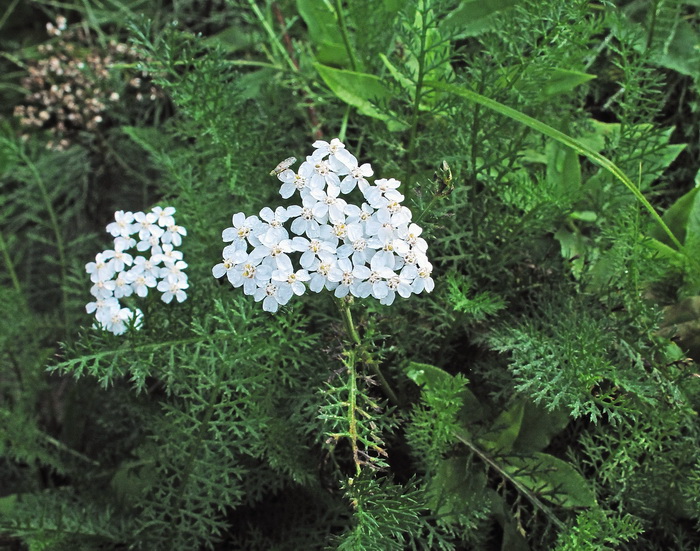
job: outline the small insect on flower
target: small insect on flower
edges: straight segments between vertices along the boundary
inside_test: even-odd
[[[270,175],[277,175],[287,169],[296,162],[296,157],[289,157],[278,164],[270,173]]]

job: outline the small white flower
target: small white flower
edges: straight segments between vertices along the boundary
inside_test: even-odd
[[[213,267],[212,272],[215,278],[219,278],[226,274],[230,271],[234,269],[235,266],[246,261],[249,256],[244,248],[240,248],[236,245],[229,245],[223,249],[223,261]]]
[[[163,279],[171,279],[182,280],[187,281],[187,275],[182,271],[188,267],[188,264],[181,260],[174,261],[176,262],[168,261],[164,261],[164,267],[161,268],[160,273],[160,277]]]
[[[133,262],[133,257],[129,254],[121,250],[105,250],[102,254],[104,258],[111,258],[111,266],[115,272],[120,272],[124,270],[125,266],[131,266]]]
[[[120,335],[127,331],[127,325],[132,318],[133,314],[129,308],[112,308],[109,313],[110,315],[108,322],[103,324],[105,329],[116,335]]]
[[[408,227],[404,235],[400,235],[412,248],[417,250],[425,254],[427,251],[428,246],[426,241],[422,238],[420,236],[423,231],[421,227],[414,223],[411,223]]]
[[[105,281],[111,279],[116,272],[113,260],[112,262],[113,251],[105,251],[105,252],[97,254],[94,262],[90,262],[86,264],[85,269],[90,276],[91,281],[95,283],[99,281]]]
[[[329,290],[333,290],[337,286],[337,282],[333,282],[328,279],[332,270],[336,269],[336,264],[337,260],[335,256],[331,254],[320,251],[319,256],[311,267],[310,271],[315,272],[310,275],[309,288],[314,292],[320,292],[324,287]]]
[[[119,236],[114,239],[114,251],[125,251],[136,246],[137,242],[133,237],[127,237]]]
[[[300,264],[303,268],[308,269],[312,266],[318,255],[323,252],[333,255],[336,251],[338,240],[332,233],[328,226],[323,226],[321,234],[317,238],[307,239],[303,237],[296,237],[292,239],[292,247],[294,251],[301,252]]]
[[[349,193],[359,184],[360,190],[362,190],[369,186],[367,178],[373,176],[373,171],[369,163],[365,163],[360,166],[356,157],[345,150],[345,154],[339,159],[342,163],[342,167],[337,170],[339,175],[345,175],[341,181],[340,188],[341,192],[346,194]]]
[[[151,256],[159,256],[162,254],[161,241],[159,237],[154,235],[151,235],[146,239],[138,242],[136,245],[137,250],[141,252],[150,250]]]
[[[354,296],[359,296],[359,286],[364,280],[368,279],[371,273],[370,269],[363,265],[354,265],[348,258],[338,259],[337,270],[332,271],[329,277],[331,280],[338,283],[334,293],[336,297],[341,298],[350,293]]]
[[[317,151],[314,151],[313,155],[315,159],[322,159],[329,155],[334,155],[340,150],[345,148],[345,145],[337,138],[333,138],[330,143],[326,141],[322,140],[316,140],[311,146]]]
[[[301,194],[303,190],[307,189],[307,179],[291,170],[287,169],[278,175],[278,179],[284,183],[280,187],[280,195],[286,199],[290,197],[297,191]]]
[[[154,255],[159,261],[165,263],[169,262],[174,263],[178,261],[183,259],[183,253],[175,249],[172,244],[162,244],[162,251],[160,254]]]
[[[110,309],[114,307],[119,307],[119,303],[117,299],[113,297],[109,297],[107,298],[98,298],[93,302],[89,302],[86,306],[86,312],[89,314],[95,313],[98,310],[103,311],[106,309]]]
[[[335,224],[345,222],[345,217],[344,212],[346,208],[347,204],[345,200],[339,198],[340,188],[329,186],[328,190],[316,189],[311,190],[311,196],[317,201],[312,210],[314,217],[318,218],[322,218],[327,215],[330,221]]]
[[[147,240],[152,235],[160,237],[165,231],[156,224],[158,219],[157,215],[152,212],[148,213],[138,212],[134,214],[135,223],[135,227],[138,231],[139,238],[142,240]]]
[[[176,247],[181,245],[182,241],[182,236],[186,236],[187,232],[185,228],[176,224],[171,224],[173,225],[168,226],[161,238],[162,243],[171,243]]]
[[[97,299],[113,297],[115,288],[115,282],[112,280],[107,281],[99,280],[90,288],[90,293]]]
[[[133,289],[130,283],[129,278],[125,272],[119,272],[114,282],[115,287],[113,293],[114,297],[118,299],[121,298],[131,296]]]
[[[395,274],[387,279],[388,295],[379,301],[384,305],[391,305],[393,302],[397,293],[404,298],[408,298],[413,291],[412,286],[413,278],[408,276],[413,275],[413,270],[409,269],[410,270],[402,270],[399,274]]]
[[[114,217],[116,221],[107,225],[106,229],[113,237],[129,237],[134,231],[133,227],[134,217],[133,213],[120,210],[121,211],[116,211]]]
[[[187,296],[184,290],[188,288],[189,286],[188,282],[179,280],[170,279],[160,281],[157,286],[157,290],[162,292],[162,300],[166,303],[170,303],[175,297],[180,304],[185,300]]]
[[[167,228],[176,224],[173,215],[177,210],[173,207],[169,207],[161,208],[160,205],[152,208],[152,213],[156,215],[156,220],[157,224],[163,228]]]
[[[288,239],[289,235],[283,225],[290,217],[286,208],[280,206],[273,211],[268,207],[264,207],[260,212],[260,218],[268,224],[267,230],[263,233],[257,235],[261,243],[268,245],[278,243],[283,240]]]
[[[327,186],[330,189],[339,189],[340,183],[338,174],[334,172],[328,161],[322,160],[313,160],[309,161],[307,157],[307,161],[302,164],[299,169],[299,174],[307,180],[310,189],[322,189]]]
[[[276,282],[270,281],[263,286],[257,288],[253,294],[254,299],[256,302],[263,301],[263,310],[273,313],[277,311],[280,305],[284,305],[290,300],[293,295],[292,288],[288,285],[281,285]]]
[[[138,297],[145,297],[148,293],[148,289],[156,287],[157,281],[153,275],[147,272],[142,272],[134,273],[133,268],[128,273],[132,288]]]
[[[240,212],[233,215],[232,220],[233,227],[227,228],[222,232],[222,238],[224,242],[231,242],[244,241],[253,235],[253,233],[262,223],[257,216],[252,216],[246,217],[244,213]],[[256,245],[255,241],[250,244]]]
[[[422,265],[419,265],[417,276],[413,283],[413,292],[417,294],[425,290],[426,292],[430,293],[434,288],[434,282],[431,277],[432,269],[432,265],[428,262]]]
[[[293,294],[300,296],[305,292],[306,287],[303,283],[309,281],[311,277],[307,271],[303,269],[295,271],[290,261],[287,267],[287,264],[281,269],[275,270],[272,274],[272,280],[277,283],[278,286],[289,286]]]

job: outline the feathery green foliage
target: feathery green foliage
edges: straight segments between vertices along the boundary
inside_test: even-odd
[[[698,430],[700,327],[697,218],[699,26],[697,1],[459,0],[282,0],[54,2],[42,1],[0,7],[0,482],[0,545],[15,549],[331,549],[360,550],[695,549],[700,543]],[[270,315],[244,293],[212,278],[232,214],[280,204],[278,179],[268,173],[281,159],[304,156],[313,140],[337,137],[380,178],[395,177],[428,246],[436,289],[384,307],[369,300],[335,301],[306,293]],[[144,210],[171,204],[187,233],[181,247],[190,284],[185,302],[165,304],[156,294],[123,299],[143,310],[143,324],[117,336],[98,329],[84,310],[91,284],[84,268],[109,242],[103,230],[116,210]],[[125,40],[139,52],[135,63],[108,63],[102,93],[119,92],[94,127],[81,127],[62,152],[52,147],[50,127],[62,121],[58,106],[81,101],[76,89],[55,91],[34,63],[57,54],[61,34],[47,35],[42,25],[59,17],[85,37],[55,64],[75,63]],[[26,95],[41,81],[53,103],[42,106]],[[152,88],[152,98],[126,93],[134,78]],[[27,124],[30,103],[43,126]]]

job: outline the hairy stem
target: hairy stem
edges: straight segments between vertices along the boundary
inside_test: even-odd
[[[376,377],[380,385],[392,403],[396,404],[400,403],[398,397],[384,376],[378,363],[364,346],[357,330],[354,324],[349,304],[343,299],[338,299],[336,302],[340,311],[347,333],[353,343],[360,351],[360,358],[362,362],[368,366]]]

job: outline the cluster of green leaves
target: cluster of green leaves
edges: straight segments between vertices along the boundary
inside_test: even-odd
[[[0,542],[37,549],[495,549],[686,549],[698,547],[698,407],[698,224],[695,173],[699,124],[687,115],[698,108],[698,1],[474,0],[309,0],[208,2],[186,1],[168,5],[137,0],[71,4],[42,0],[36,4],[49,17],[57,7],[101,42],[127,36],[142,54],[142,70],[165,94],[151,109],[124,108],[111,124],[63,152],[48,151],[40,132],[22,140],[8,110],[0,111],[0,382]],[[429,244],[436,290],[384,308],[361,300],[336,310],[327,296],[303,296],[272,317],[238,291],[210,276],[223,247],[219,234],[235,211],[253,212],[280,202],[270,169],[287,156],[302,156],[314,139],[342,138],[362,162],[371,162],[377,177],[397,177]],[[141,303],[145,326],[117,338],[93,328],[82,307],[89,299],[83,265],[106,245],[102,230],[115,210],[141,210],[156,203],[176,206],[178,222],[189,231],[182,245],[191,287],[185,303],[165,305],[154,295]],[[28,26],[28,7],[14,1],[0,17],[2,60],[0,95],[10,106],[21,102],[22,59],[35,58],[41,32],[23,44],[18,31]]]

